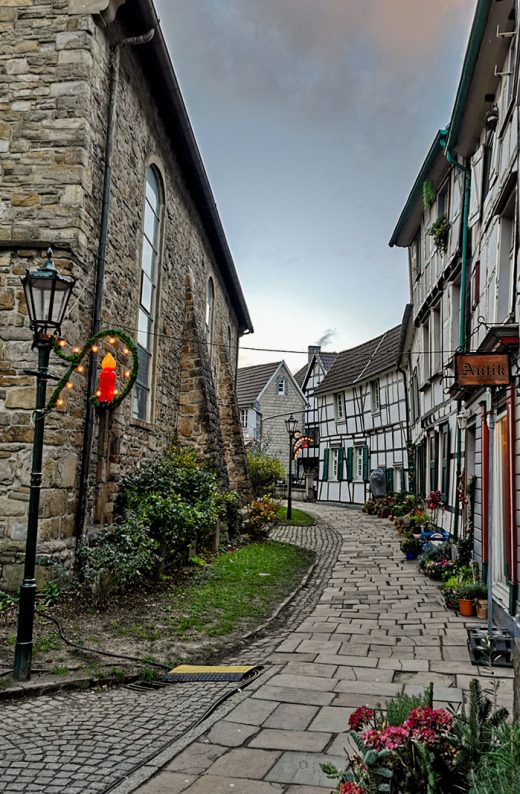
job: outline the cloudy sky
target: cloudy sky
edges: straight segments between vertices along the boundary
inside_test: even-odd
[[[476,0],[257,0],[155,0],[162,25],[255,327],[255,334],[242,340],[244,346],[303,350],[328,335],[326,350],[342,350],[373,337],[400,322],[408,294],[406,252],[388,247],[388,241],[419,168],[435,134],[449,119]],[[293,371],[305,363],[304,355],[241,351],[241,366],[286,358]]]

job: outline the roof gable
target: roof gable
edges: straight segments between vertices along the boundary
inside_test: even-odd
[[[267,384],[272,378],[283,362],[272,362],[272,363],[257,365],[237,369],[237,397],[239,406],[243,407],[251,405],[256,402]]]
[[[356,347],[339,353],[333,365],[319,386],[315,389],[315,394],[322,394],[334,391],[338,391],[375,377],[380,373],[397,366],[399,353],[401,347],[402,323],[377,337]]]

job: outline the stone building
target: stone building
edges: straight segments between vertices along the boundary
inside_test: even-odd
[[[76,542],[90,527],[110,521],[119,476],[165,451],[174,440],[197,449],[216,466],[224,483],[245,493],[249,489],[234,384],[240,335],[253,328],[152,0],[18,0],[0,6],[0,119],[0,437],[0,588],[14,584],[18,574],[12,565],[20,560],[25,538],[35,381],[22,370],[36,365],[19,276],[39,265],[48,245],[52,243],[57,269],[78,279],[61,335],[70,346],[80,344],[99,328],[123,328],[138,344],[140,372],[132,397],[113,410],[99,414],[88,405],[87,390],[96,380],[77,373],[63,408],[49,414],[45,431],[44,478],[40,514],[40,550],[70,563]],[[50,368],[60,374],[63,362],[53,357]]]
[[[307,402],[297,382],[284,361],[239,368],[237,372],[237,392],[241,423],[246,443],[256,443],[263,452],[280,460],[287,472],[289,467],[289,439],[285,422],[292,414],[298,422],[298,429],[301,433],[303,428],[304,412]],[[292,469],[294,474],[296,467],[293,463]]]

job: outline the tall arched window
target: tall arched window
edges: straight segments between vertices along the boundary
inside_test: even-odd
[[[205,325],[206,323],[206,336],[208,345],[211,345],[212,341],[213,333],[214,305],[214,287],[213,280],[210,276],[208,280],[207,289],[206,312]],[[210,349],[210,355],[211,353],[211,347]]]
[[[158,258],[160,235],[160,224],[162,197],[162,192],[159,175],[154,167],[147,167],[145,177],[146,183],[140,279],[140,301],[138,313],[138,322],[137,341],[139,361],[139,369],[134,391],[133,415],[137,418],[148,421],[150,413],[150,393],[151,387],[155,308],[155,296],[158,267]]]

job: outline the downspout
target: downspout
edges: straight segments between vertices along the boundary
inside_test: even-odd
[[[408,458],[411,442],[410,424],[409,417],[410,416],[409,409],[409,398],[407,385],[406,372],[402,367],[398,366],[397,371],[401,374],[403,378],[405,401],[406,432],[406,443],[408,466],[408,486],[410,486],[409,480],[410,462]]]
[[[468,228],[471,186],[471,170],[466,166],[459,163],[448,148],[446,137],[449,130],[442,130],[440,144],[449,163],[454,167],[463,172],[464,176],[464,193],[462,227],[461,260],[460,318],[459,329],[459,352],[465,352],[466,346],[466,304],[468,253]],[[457,422],[456,449],[456,485],[455,489],[456,499],[462,468],[462,432]],[[459,528],[459,505],[456,501],[454,519],[454,539],[458,540]],[[457,414],[461,413],[461,401],[457,399]]]
[[[104,166],[102,204],[97,259],[96,277],[91,332],[92,336],[100,330],[108,232],[113,156],[114,133],[116,120],[117,94],[119,79],[120,51],[122,47],[139,45],[147,43],[153,38],[156,29],[152,28],[143,35],[124,39],[117,43],[111,52],[107,129],[105,147],[105,162]],[[96,364],[96,357],[92,356],[89,367],[85,416],[77,507],[75,518],[76,552],[83,537],[88,476],[90,468],[92,448],[94,409],[88,397],[95,392]]]

